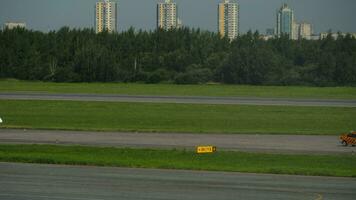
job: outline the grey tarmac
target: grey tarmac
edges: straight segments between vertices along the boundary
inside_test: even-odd
[[[117,132],[101,132],[79,131],[38,130],[8,129],[0,129],[0,143],[5,144],[45,144],[68,145],[85,145],[90,146],[113,147],[152,148],[173,149],[173,148],[180,149],[194,150],[197,145],[213,145],[217,146],[218,150],[233,151],[259,152],[276,153],[309,154],[352,154],[356,153],[356,147],[346,147],[342,146],[337,136],[300,135],[261,135],[229,134],[200,134],[178,133],[139,133]]]
[[[340,107],[356,107],[356,100],[318,99],[302,99],[280,98],[269,98],[247,97],[213,97],[191,96],[150,96],[128,95],[114,95],[106,94],[108,95],[92,94],[59,94],[37,93],[29,93],[0,93],[0,99],[5,100],[56,100],[79,101],[91,101],[114,102],[157,103],[168,103],[203,104],[211,104],[234,105],[258,105],[293,106],[317,106]]]
[[[0,199],[13,200],[119,200],[156,200],[160,199],[169,200],[254,200],[258,199],[269,200],[351,200],[356,197],[356,178],[317,177],[282,175],[252,174],[238,173],[174,170],[140,169],[97,167],[52,165],[0,163]]]

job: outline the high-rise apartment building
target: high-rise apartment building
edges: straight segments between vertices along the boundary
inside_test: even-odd
[[[218,31],[221,36],[222,37],[226,37],[230,39],[231,40],[235,39],[239,34],[239,7],[238,3],[234,0],[223,0],[222,2],[218,4]]]
[[[296,38],[295,33],[295,29],[296,25],[294,21],[294,13],[292,9],[288,7],[288,5],[287,4],[283,4],[283,5],[277,12],[277,25],[276,30],[278,38],[279,37],[284,34],[289,35],[290,40],[291,39],[295,39]]]
[[[117,8],[117,2],[112,1],[108,0],[102,0],[104,1],[97,2],[95,7],[96,15],[95,21],[96,33],[99,33],[104,31],[105,30],[109,32],[115,32],[118,30],[117,19],[117,13],[118,15]]]
[[[302,22],[301,24],[300,22],[298,29],[299,27],[298,32],[298,38],[301,39],[305,39],[310,40],[313,34],[312,26],[311,24],[306,22]]]
[[[293,30],[292,28],[293,32],[291,39],[296,40],[300,39],[299,38],[299,36],[300,24],[295,21],[293,23]]]
[[[171,0],[166,0],[163,2],[159,2],[157,5],[157,28],[160,28],[166,30],[177,28],[178,28],[178,14],[177,4]]]

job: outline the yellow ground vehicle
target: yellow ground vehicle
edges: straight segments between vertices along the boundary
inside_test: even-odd
[[[354,131],[352,131],[348,134],[344,134],[340,136],[341,143],[345,146],[351,145],[354,146],[356,145],[356,132]]]

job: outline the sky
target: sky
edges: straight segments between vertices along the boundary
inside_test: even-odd
[[[296,21],[306,21],[312,23],[316,33],[323,32],[327,32],[328,30],[346,32],[356,32],[356,0],[238,0],[240,7],[240,32],[243,33],[249,30],[258,30],[263,34],[267,28],[274,28],[276,25],[276,10],[285,2],[294,10]],[[68,26],[74,28],[94,28],[94,8],[96,0],[0,0],[0,23],[1,25],[8,21],[18,21],[25,22],[29,29],[39,30],[43,31],[56,30],[64,26]],[[144,29],[146,30],[155,29],[156,25],[156,4],[158,0],[118,0],[119,4],[119,31],[125,30],[132,26],[136,29]],[[178,15],[183,20],[183,25],[196,28],[213,31],[217,31],[217,4],[220,0],[175,0],[178,5]]]

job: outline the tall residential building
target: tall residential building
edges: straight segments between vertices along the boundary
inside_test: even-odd
[[[96,33],[99,33],[104,31],[105,29],[109,32],[115,32],[118,30],[117,19],[117,13],[118,15],[117,8],[117,2],[112,1],[108,0],[102,0],[104,1],[97,2],[95,7],[96,15],[95,21]]]
[[[311,24],[306,22],[303,22],[299,24],[298,34],[298,38],[301,39],[305,39],[310,40],[313,34],[312,26]]]
[[[231,40],[235,39],[239,34],[239,6],[236,0],[223,0],[222,2],[218,4],[218,31],[221,36],[222,37],[226,37],[230,39]]]
[[[178,28],[178,14],[177,4],[171,0],[166,0],[163,2],[159,2],[157,5],[157,28],[160,28],[166,30],[177,28]]]
[[[300,25],[302,25],[294,21],[293,24],[293,31],[292,38],[290,39],[297,40],[299,39],[299,35]]]
[[[20,22],[6,22],[4,25],[4,29],[8,29],[21,28],[26,28],[26,23]]]
[[[294,20],[294,13],[292,9],[288,7],[288,5],[287,4],[283,4],[283,5],[277,12],[277,25],[276,30],[278,38],[279,37],[283,34],[288,34],[290,39],[295,39],[295,28],[296,26]]]

